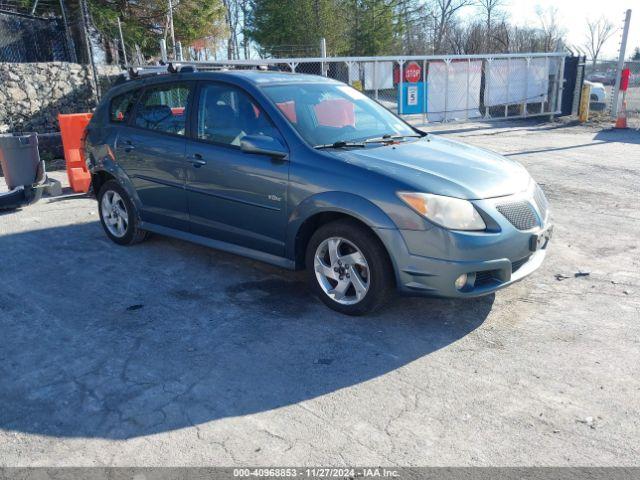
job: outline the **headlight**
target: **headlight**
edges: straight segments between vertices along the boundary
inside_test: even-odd
[[[405,192],[398,192],[399,197],[416,212],[435,223],[446,228],[456,230],[485,230],[487,226],[471,202],[461,199],[425,193]]]

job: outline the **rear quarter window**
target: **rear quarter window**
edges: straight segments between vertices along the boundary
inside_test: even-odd
[[[109,114],[110,121],[116,123],[122,123],[127,121],[135,103],[136,95],[137,91],[130,91],[115,97],[111,100]]]

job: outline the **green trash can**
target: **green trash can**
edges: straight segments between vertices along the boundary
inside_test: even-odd
[[[34,133],[26,135],[0,134],[0,164],[9,190],[22,186],[30,186],[37,182],[38,172],[41,163],[39,155],[37,135]]]

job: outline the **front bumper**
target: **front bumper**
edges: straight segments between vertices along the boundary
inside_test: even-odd
[[[394,266],[398,289],[404,293],[418,295],[461,298],[485,295],[512,284],[526,277],[540,267],[546,255],[549,241],[536,242],[537,236],[552,229],[547,215],[540,219],[536,227],[523,231],[516,228],[495,210],[495,201],[479,201],[475,204],[495,221],[492,231],[472,232],[453,231],[434,226],[425,230],[410,230],[376,229],[386,247]],[[455,281],[461,274],[466,274],[474,280],[461,289],[456,288]]]
[[[539,268],[546,255],[548,246],[535,252],[529,251],[529,236],[523,243],[527,250],[523,250],[524,254],[508,257],[495,256],[482,260],[450,260],[409,254],[401,230],[381,229],[377,233],[390,250],[396,276],[398,290],[408,294],[444,297],[474,297],[488,294],[521,280]],[[473,287],[459,290],[455,287],[455,281],[461,274],[474,275]]]

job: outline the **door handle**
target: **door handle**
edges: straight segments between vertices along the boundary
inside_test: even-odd
[[[198,153],[195,153],[189,157],[189,160],[193,166],[193,167],[198,168],[207,164],[207,161],[203,159],[202,155]]]
[[[124,143],[124,147],[123,148],[125,152],[129,152],[135,149],[135,145],[133,144],[131,140],[124,140],[123,143]]]

